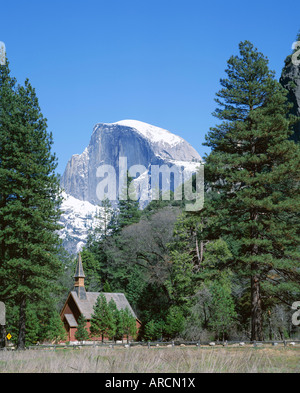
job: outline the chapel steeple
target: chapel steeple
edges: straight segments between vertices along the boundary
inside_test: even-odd
[[[76,292],[79,299],[84,300],[86,299],[86,292],[84,284],[84,280],[85,276],[83,269],[81,254],[80,252],[79,252],[77,265],[74,277],[74,291]]]

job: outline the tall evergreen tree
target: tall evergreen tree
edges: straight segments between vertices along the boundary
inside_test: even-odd
[[[11,299],[19,306],[19,322],[18,349],[25,349],[26,317],[26,306],[29,301],[47,300],[55,289],[55,282],[61,267],[57,254],[59,239],[57,232],[59,228],[57,223],[60,215],[59,208],[60,203],[58,178],[54,172],[57,164],[55,155],[50,151],[53,142],[51,133],[47,133],[47,123],[41,112],[35,92],[27,79],[24,86],[17,87],[9,75],[8,63],[4,66],[0,66],[0,213],[0,236],[1,250],[0,273],[0,298],[4,300]]]
[[[94,310],[93,314],[91,318],[91,322],[90,331],[92,336],[96,336],[101,335],[102,339],[102,343],[104,340],[104,336],[112,337],[114,336],[116,327],[111,308],[109,307],[106,299],[104,295],[101,293],[98,297],[96,302],[94,306]]]
[[[180,308],[176,306],[174,306],[170,308],[168,313],[166,317],[166,321],[164,329],[166,336],[173,339],[178,338],[182,332],[184,328],[185,322],[185,318]]]
[[[114,327],[115,328],[111,329],[110,336],[111,339],[115,340],[115,338],[122,338],[122,326],[121,315],[113,298],[109,301],[108,306],[112,315]]]
[[[222,236],[231,246],[232,255],[231,268],[251,281],[251,304],[252,340],[263,340],[262,323],[264,297],[272,298],[276,301],[287,301],[299,291],[299,253],[297,249],[299,245],[299,192],[300,158],[299,146],[289,139],[295,119],[288,115],[289,111],[285,91],[268,68],[268,60],[254,48],[248,40],[239,44],[240,55],[231,57],[228,62],[227,78],[220,81],[222,88],[217,94],[216,101],[219,105],[214,114],[222,122],[208,132],[205,145],[211,147],[212,152],[206,159],[206,180],[213,195],[209,202],[210,211],[213,216],[213,231],[216,238]]]
[[[147,323],[146,323],[144,327],[143,338],[144,340],[151,341],[161,340],[163,334],[163,330],[165,330],[165,326],[163,321],[156,321],[152,319]]]
[[[88,236],[88,243],[96,242],[105,241],[106,239],[114,228],[114,224],[115,218],[116,213],[111,204],[110,200],[106,197],[101,203],[95,217],[97,221],[97,226],[94,230],[90,229]]]
[[[117,229],[120,230],[124,227],[133,223],[139,222],[141,216],[141,212],[139,209],[139,201],[137,200],[133,184],[132,185],[133,178],[127,173],[127,182],[124,187],[121,193],[119,200],[119,213],[117,219]]]
[[[78,319],[78,325],[77,330],[75,333],[75,338],[79,341],[84,341],[88,339],[89,337],[88,330],[87,332],[86,325],[87,322],[83,314],[81,314]]]
[[[101,264],[96,254],[90,251],[89,251],[85,246],[81,252],[82,261],[84,266],[86,278],[85,276],[85,286],[88,291],[98,291],[98,293],[101,289],[101,276],[102,278]],[[77,265],[77,260],[76,263]]]
[[[234,305],[234,302],[231,291],[231,286],[230,277],[227,272],[222,272],[220,275],[218,280],[215,280],[209,283],[209,289],[212,297],[210,307],[210,317],[209,324],[211,328],[216,332],[217,339],[221,339],[224,341],[226,334],[229,334],[235,319],[237,316]]]
[[[67,339],[67,334],[63,323],[58,312],[54,311],[50,313],[49,318],[46,323],[47,323],[47,326],[46,335],[41,337],[42,342],[45,339],[49,340],[52,342],[59,343],[57,342],[63,341]]]
[[[106,280],[103,286],[103,292],[110,293],[112,292],[112,290],[108,281]]]
[[[135,338],[136,336],[137,331],[136,324],[136,320],[128,308],[127,306],[125,309],[121,309],[120,311],[121,327],[122,335],[125,335],[127,338],[127,342],[129,342],[129,337]]]

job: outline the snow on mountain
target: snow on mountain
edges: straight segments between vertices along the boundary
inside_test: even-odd
[[[182,138],[166,130],[152,125],[147,123],[135,120],[123,120],[111,124],[119,125],[128,127],[133,128],[139,132],[143,136],[152,143],[161,143],[170,145],[174,146],[185,141]]]
[[[95,229],[99,224],[95,216],[99,214],[102,207],[94,205],[87,201],[82,201],[77,199],[72,196],[62,192],[63,201],[61,207],[62,214],[59,223],[63,228],[60,232],[60,237],[63,241],[63,245],[70,253],[79,252],[84,244],[85,244],[89,229],[91,228]]]

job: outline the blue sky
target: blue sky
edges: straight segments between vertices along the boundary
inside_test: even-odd
[[[154,0],[12,0],[1,3],[0,11],[0,41],[5,42],[12,75],[22,84],[27,76],[36,90],[42,111],[54,136],[54,147],[59,163],[58,172],[62,173],[71,154],[81,153],[89,142],[93,126],[100,122],[114,122],[125,119],[136,119],[164,128],[186,139],[203,156],[208,150],[202,144],[206,133],[217,121],[211,114],[215,108],[214,97],[220,86],[219,79],[224,76],[227,61],[232,54],[237,54],[239,41],[250,40],[270,61],[270,66],[279,78],[285,60],[300,28],[300,0],[285,2],[273,0],[246,1]]]

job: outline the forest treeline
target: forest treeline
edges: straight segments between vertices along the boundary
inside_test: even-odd
[[[205,158],[205,199],[203,209],[197,212],[186,212],[184,201],[166,200],[153,201],[141,212],[138,201],[121,199],[116,210],[108,200],[104,200],[98,216],[99,226],[89,233],[88,241],[81,254],[86,278],[86,291],[123,292],[142,323],[138,338],[148,340],[179,338],[190,340],[229,339],[285,339],[299,333],[292,323],[291,303],[300,300],[299,199],[300,149],[293,136],[298,119],[292,112],[287,93],[268,66],[268,59],[248,41],[239,43],[239,54],[230,58],[227,63],[226,77],[220,80],[221,89],[215,94],[217,107],[214,113],[218,123],[207,132],[205,144],[212,150]],[[0,214],[2,253],[0,264],[0,298],[8,302],[9,328],[19,336],[19,342],[29,342],[60,336],[62,327],[57,313],[73,284],[72,279],[75,263],[60,246],[54,235],[58,200],[57,179],[54,173],[54,159],[50,154],[50,144],[44,142],[52,136],[45,133],[45,125],[39,117],[27,118],[27,114],[38,114],[40,110],[31,111],[32,105],[27,94],[33,94],[27,81],[24,90],[7,85],[8,75],[1,70],[1,109],[6,94],[20,95],[23,90],[25,109],[2,110],[0,115],[1,141],[1,197]],[[12,138],[16,126],[33,129],[28,141],[36,141],[34,150],[23,151],[22,134],[16,139]],[[4,157],[21,144],[13,167]],[[27,192],[32,187],[46,197],[40,202]],[[19,165],[18,160],[27,155],[32,165]],[[20,233],[14,220],[18,216],[21,232],[14,242],[14,232]],[[47,159],[42,160],[38,152],[41,147]],[[19,190],[19,173],[25,186]],[[21,123],[12,123],[17,112]],[[3,118],[13,127],[5,128]],[[44,235],[39,239],[38,232]]]

